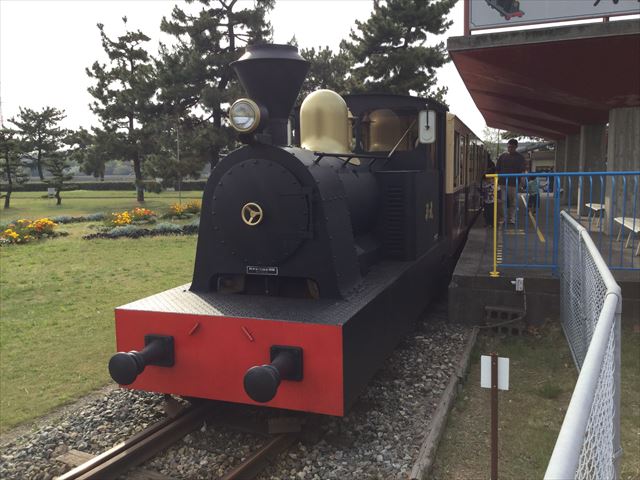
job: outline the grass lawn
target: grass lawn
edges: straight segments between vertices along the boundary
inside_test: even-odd
[[[480,388],[480,355],[496,351],[502,356],[510,358],[510,390],[499,393],[499,477],[506,479],[536,479],[543,478],[577,378],[577,373],[559,324],[550,324],[543,329],[540,337],[499,337],[480,335],[472,356],[469,377],[453,408],[436,457],[432,479],[471,479],[490,478],[490,390]],[[623,323],[622,378],[622,446],[624,451],[620,476],[625,479],[640,479],[640,335],[629,320]]]
[[[61,225],[58,229],[68,231],[69,236],[21,245],[2,246],[0,253],[0,431],[43,414],[60,404],[71,401],[111,381],[106,366],[115,346],[113,320],[113,310],[117,306],[191,281],[195,252],[196,236],[176,236],[110,240],[82,240],[80,235],[93,231],[87,223]],[[17,194],[11,201],[16,207],[2,213],[2,221],[23,217],[32,218],[61,215],[77,215],[128,209],[138,205],[133,192],[129,198],[116,198],[127,192],[66,192],[61,209],[33,194]],[[150,195],[145,207],[161,211],[178,199],[166,194]],[[82,194],[105,195],[103,199],[83,198]],[[190,192],[192,198],[200,198],[198,192]]]
[[[117,306],[190,281],[195,253],[196,236],[85,241],[80,238],[82,234],[93,231],[87,223],[60,225],[70,236],[22,245],[0,247],[0,432],[39,416],[110,382],[106,363],[115,350],[113,309]],[[518,479],[541,478],[544,474],[577,377],[566,343],[558,324],[551,324],[544,328],[540,337],[496,337],[481,335],[473,355],[469,378],[452,411],[434,466],[433,479],[472,479],[489,477],[489,393],[479,387],[479,355],[494,351],[511,359],[510,391],[500,393],[500,477]],[[637,319],[623,320],[622,399],[622,478],[640,478],[640,336]],[[120,211],[138,206],[133,192],[79,192],[65,192],[61,208],[37,193],[15,193],[10,211],[0,210],[0,223],[15,219]],[[145,207],[161,212],[177,200],[177,194],[148,194]],[[183,192],[183,198],[201,198],[200,192]]]

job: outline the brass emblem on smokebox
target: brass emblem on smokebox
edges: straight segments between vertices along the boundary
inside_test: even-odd
[[[255,226],[259,224],[263,220],[264,214],[262,208],[256,203],[251,202],[244,205],[241,211],[241,216],[244,223],[249,226]]]

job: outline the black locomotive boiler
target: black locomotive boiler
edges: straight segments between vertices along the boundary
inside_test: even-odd
[[[192,283],[116,308],[117,353],[110,360],[109,369],[114,381],[133,389],[343,416],[445,279],[468,226],[477,212],[472,199],[473,168],[484,156],[470,133],[462,131],[440,103],[416,97],[388,95],[354,95],[343,98],[327,89],[310,94],[296,113],[291,112],[309,66],[294,47],[285,45],[248,46],[245,54],[232,65],[249,97],[236,101],[229,110],[229,119],[244,145],[223,158],[210,174],[204,193]]]

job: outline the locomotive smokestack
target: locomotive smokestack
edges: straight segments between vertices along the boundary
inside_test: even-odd
[[[309,62],[300,56],[296,47],[288,45],[265,44],[261,45],[248,46],[244,55],[238,60],[230,64],[234,69],[240,82],[251,99],[265,107],[269,114],[269,121],[267,131],[271,134],[273,143],[279,145],[287,145],[287,123],[290,113],[309,68]]]

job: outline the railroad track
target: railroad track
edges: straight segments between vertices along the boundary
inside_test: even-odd
[[[76,451],[76,457],[91,457],[56,480],[97,480],[114,479],[156,456],[191,432],[199,428],[211,414],[215,403],[206,402],[178,410],[175,414],[156,423],[123,442],[95,457]],[[268,465],[270,461],[287,448],[297,439],[300,428],[300,422],[277,422],[269,427],[272,432],[279,430],[283,433],[271,434],[268,441],[249,456],[222,476],[220,480],[244,480],[253,478]],[[235,425],[224,422],[228,427],[263,435],[266,434],[244,422]],[[171,477],[153,472],[144,472],[136,477],[163,480],[171,480]]]
[[[297,439],[297,433],[284,433],[275,436],[270,441],[247,458],[237,466],[223,476],[220,480],[241,480],[252,479],[266,467],[270,460],[274,458],[280,453],[285,450]]]
[[[59,480],[73,480],[104,479],[115,478],[157,454],[200,426],[210,411],[210,406],[206,403],[182,409],[173,417],[167,418],[149,427],[123,442],[71,470],[57,479]]]

